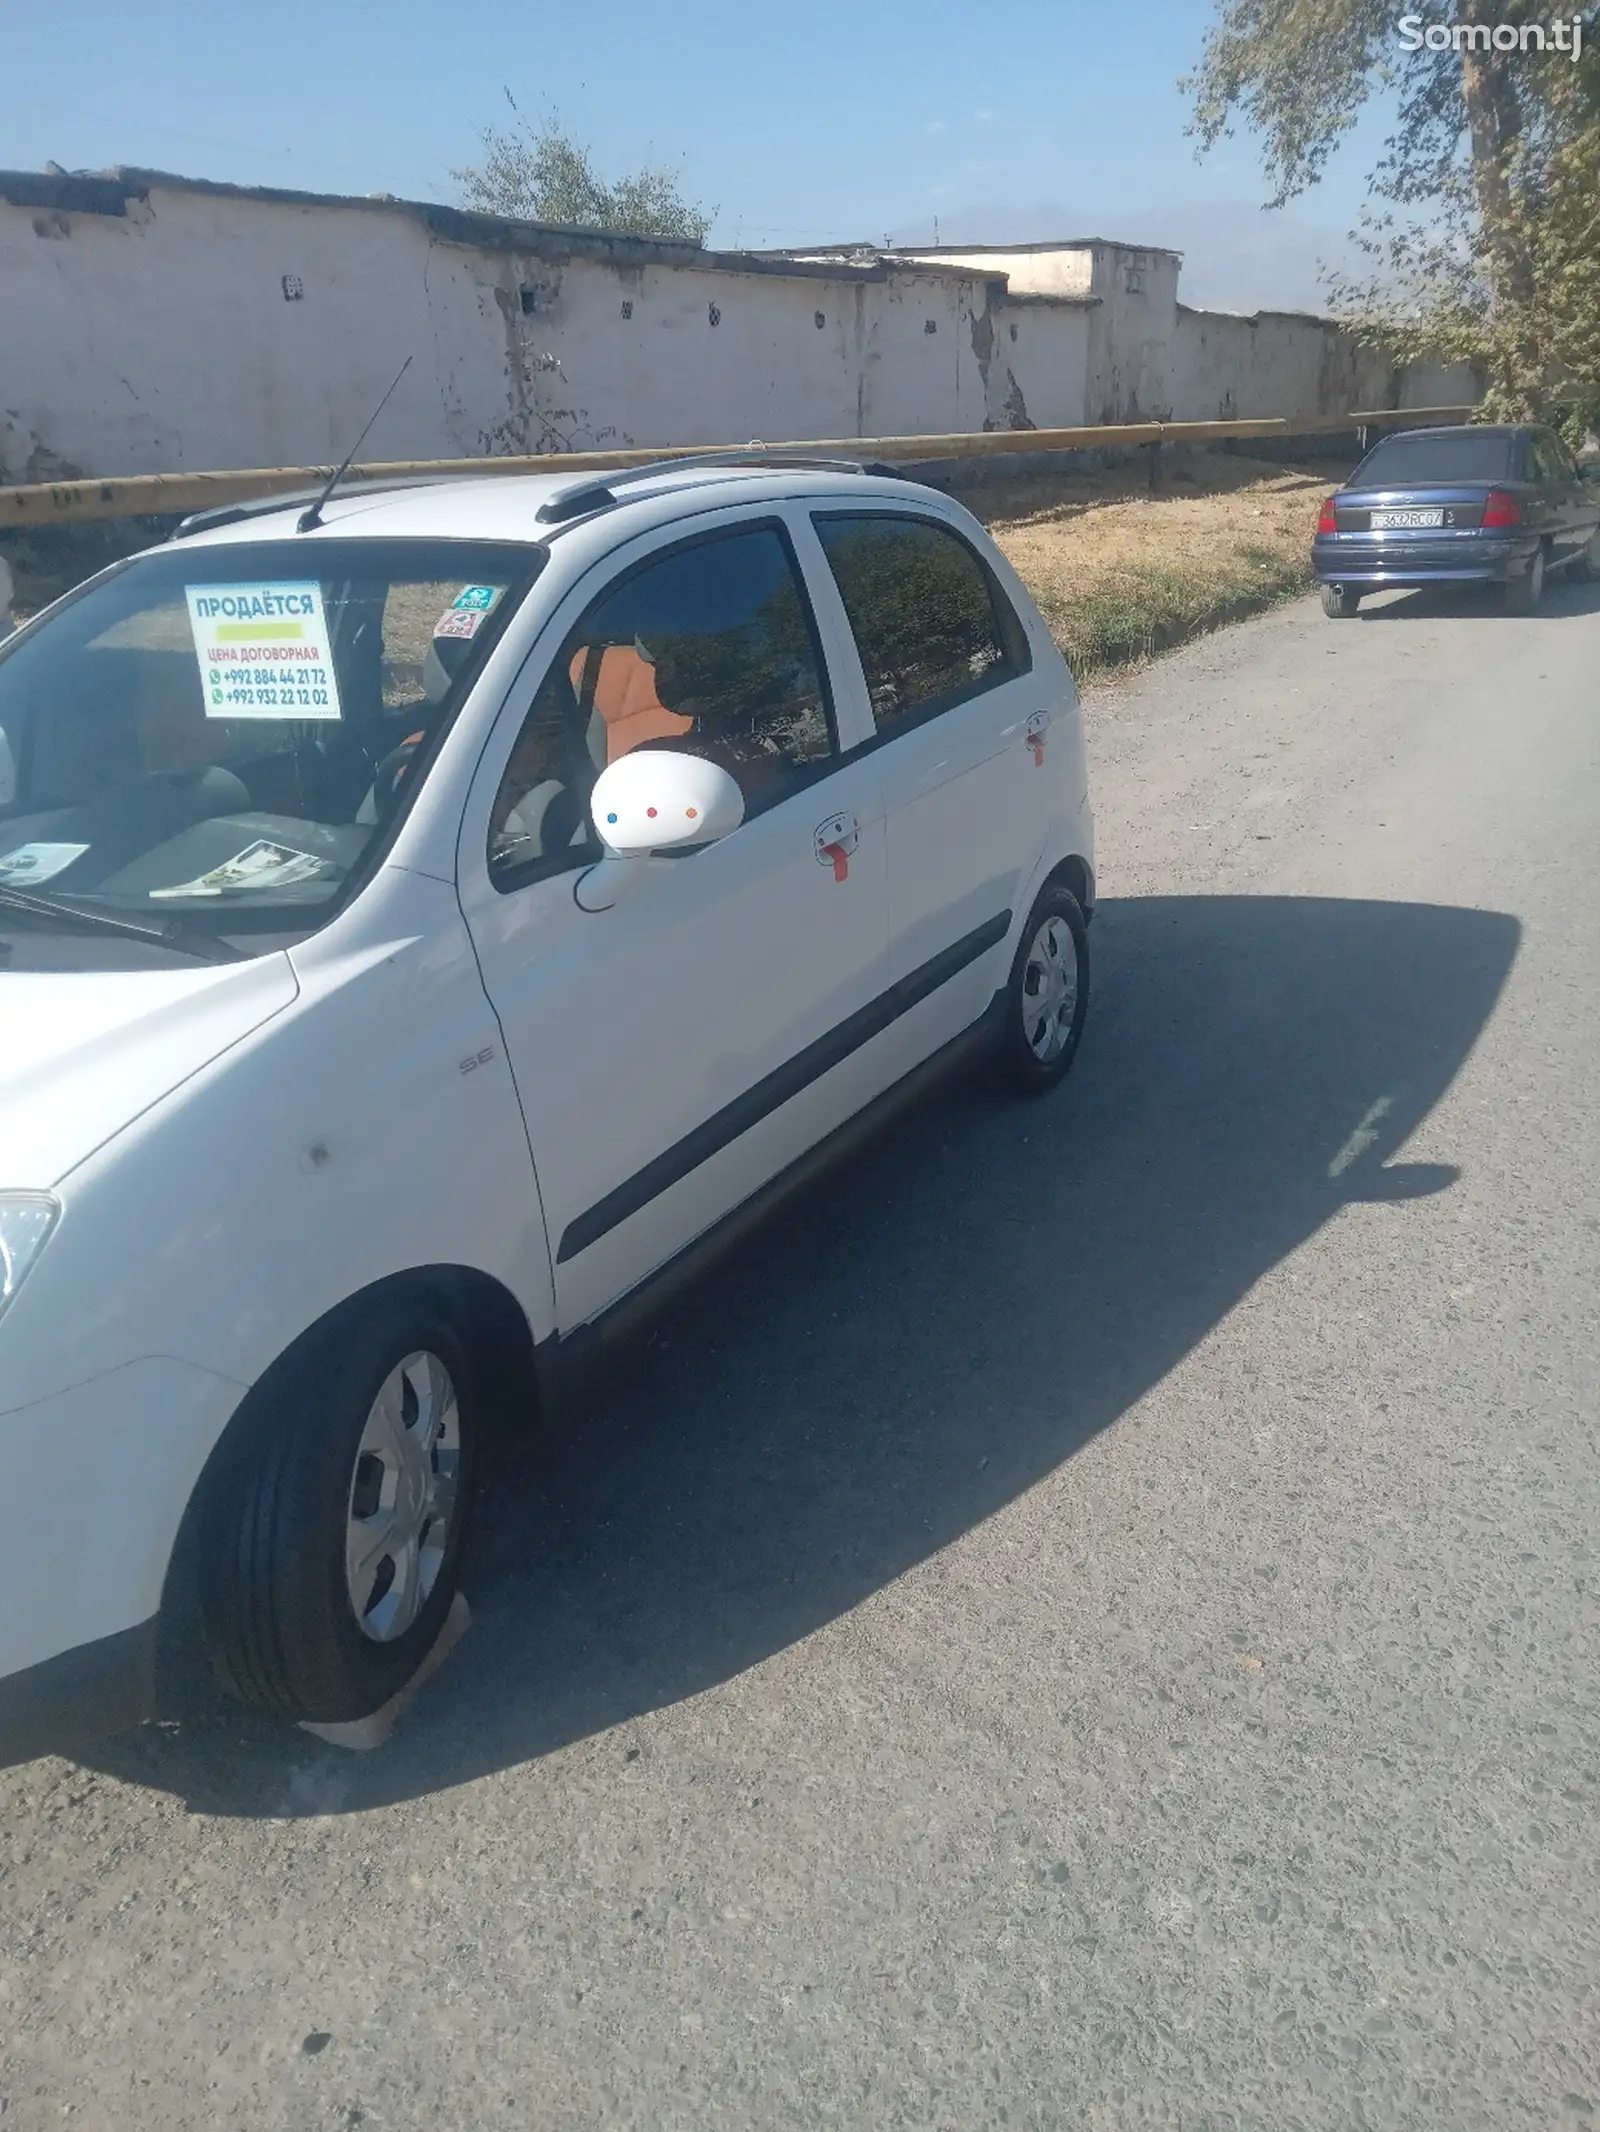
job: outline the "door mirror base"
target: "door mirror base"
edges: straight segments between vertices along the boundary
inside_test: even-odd
[[[648,852],[638,852],[622,854],[608,852],[602,859],[579,875],[574,884],[573,895],[578,908],[586,912],[597,913],[614,908],[631,894],[644,870]]]

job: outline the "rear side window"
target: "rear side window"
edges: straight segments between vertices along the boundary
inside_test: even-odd
[[[1575,472],[1563,445],[1553,435],[1541,435],[1530,439],[1528,444],[1529,470],[1530,478],[1554,481],[1563,481],[1575,478]]]
[[[814,522],[839,589],[862,661],[875,723],[880,733],[906,717],[931,715],[1026,671],[1031,663],[1023,626],[983,561],[955,531],[929,520],[888,514],[819,514]]]
[[[1349,479],[1348,488],[1398,488],[1415,485],[1503,482],[1513,478],[1513,438],[1503,432],[1485,431],[1477,433],[1457,431],[1394,437],[1377,445]]]
[[[639,747],[693,753],[717,762],[737,779],[751,813],[783,797],[834,759],[833,728],[810,611],[784,535],[768,524],[698,539],[633,568],[600,595],[570,632],[531,705],[491,812],[489,865],[498,886],[508,887],[595,853],[587,801],[599,771]]]

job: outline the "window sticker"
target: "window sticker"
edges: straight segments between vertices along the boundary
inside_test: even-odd
[[[493,608],[500,596],[501,588],[490,586],[467,586],[459,593],[452,603],[453,608],[460,610],[469,610],[486,613]]]
[[[61,873],[91,848],[86,843],[25,843],[0,857],[0,884],[23,887],[46,881]]]
[[[316,581],[204,585],[185,587],[192,637],[200,667],[207,718],[339,721],[341,710],[321,587]]]
[[[329,870],[329,860],[265,840],[257,840],[232,858],[190,882],[149,890],[150,899],[218,896],[229,891],[275,890],[317,878]]]
[[[433,636],[435,640],[443,638],[470,639],[476,634],[485,617],[483,610],[453,608],[444,613],[434,627]]]

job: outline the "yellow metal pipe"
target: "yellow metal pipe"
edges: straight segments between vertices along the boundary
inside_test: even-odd
[[[1308,434],[1468,417],[1468,407],[1357,412],[1338,417],[1144,423],[885,438],[808,439],[761,446],[776,452],[873,459],[899,463],[969,459],[1001,454]],[[0,534],[10,529],[191,512],[320,487],[332,471],[329,466],[225,470],[0,486]],[[640,448],[599,452],[396,462],[351,467],[344,480],[352,486],[414,478],[602,472],[674,458],[739,453],[750,446],[721,445]]]

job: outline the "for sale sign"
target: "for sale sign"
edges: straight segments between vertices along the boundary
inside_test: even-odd
[[[309,581],[185,587],[192,636],[200,667],[206,716],[219,719],[339,720],[341,711],[320,583]]]

